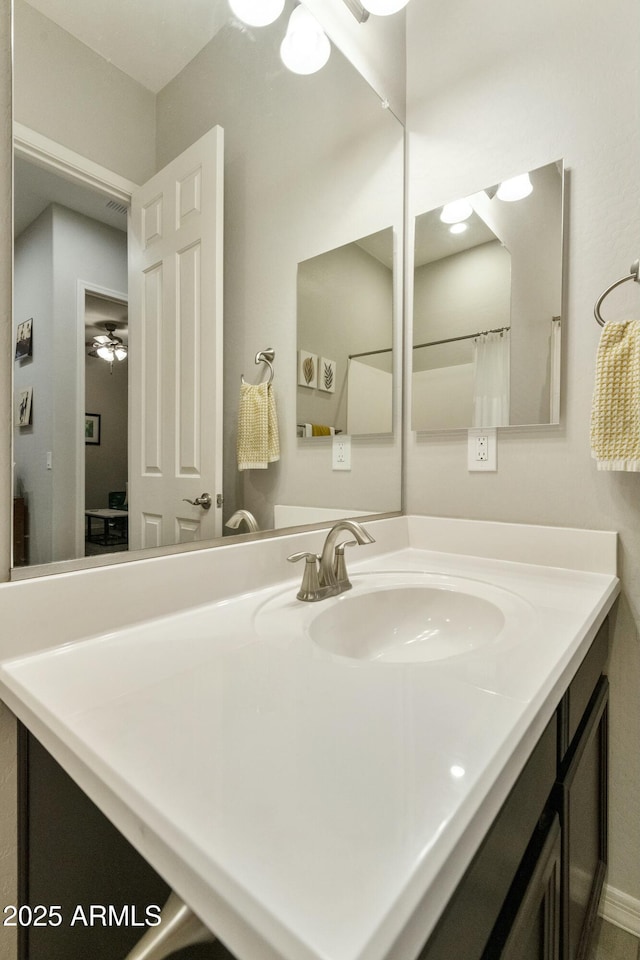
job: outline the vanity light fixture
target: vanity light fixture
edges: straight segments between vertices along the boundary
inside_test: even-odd
[[[311,12],[300,3],[292,12],[289,21],[286,34],[280,48],[280,55],[283,62],[288,69],[295,73],[305,75],[315,73],[325,65],[329,58],[331,50],[330,42],[323,29]]]
[[[522,199],[530,195],[533,190],[533,186],[528,173],[526,173],[509,179],[502,182],[498,188],[496,195],[499,200],[510,202]]]
[[[458,222],[451,225],[448,231],[453,234],[460,234],[464,232],[468,229],[468,224],[464,222]]]
[[[467,199],[462,199],[451,202],[444,205],[440,215],[440,219],[443,223],[454,224],[465,220],[469,218],[473,212],[473,208]]]
[[[284,9],[285,0],[229,0],[229,5],[235,16],[244,23],[251,26],[265,26],[275,22]]]
[[[362,4],[359,0],[343,0],[348,9],[359,23],[363,23],[367,21],[369,17],[369,12]]]

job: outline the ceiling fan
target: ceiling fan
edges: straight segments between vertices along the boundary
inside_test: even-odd
[[[88,353],[89,356],[102,359],[113,364],[114,361],[121,361],[127,358],[128,352],[128,348],[121,338],[115,335],[116,324],[109,322],[104,322],[104,328],[108,331],[106,335],[102,334],[96,335],[89,345],[91,348]]]

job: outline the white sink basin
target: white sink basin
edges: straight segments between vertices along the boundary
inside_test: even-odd
[[[362,660],[380,660],[394,662],[438,660],[470,652],[496,638],[504,626],[505,618],[498,606],[478,596],[445,587],[410,585],[354,594],[350,592],[341,595],[340,601],[317,614],[308,625],[308,633],[313,641],[331,653]]]
[[[305,636],[317,648],[333,656],[354,660],[396,663],[414,663],[445,660],[474,653],[500,641],[514,642],[528,634],[532,616],[532,606],[515,594],[479,580],[415,571],[381,571],[352,577],[353,589],[336,597],[317,602],[299,602],[290,591],[280,593],[259,608],[253,621],[257,635],[304,641]]]

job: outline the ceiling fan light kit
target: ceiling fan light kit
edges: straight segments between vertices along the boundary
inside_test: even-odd
[[[109,362],[112,366],[114,361],[121,361],[127,358],[128,352],[128,348],[120,337],[115,335],[116,325],[111,322],[107,322],[103,325],[107,331],[106,335],[101,334],[94,336],[88,355],[91,357],[102,359]]]

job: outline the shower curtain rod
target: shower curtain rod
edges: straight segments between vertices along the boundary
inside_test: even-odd
[[[483,331],[451,338],[414,345],[412,349],[416,349],[455,342],[473,338],[490,333],[500,333],[510,330],[510,326],[504,326],[504,327]],[[390,352],[393,348],[380,349],[347,355],[349,360],[365,356],[370,356]],[[553,317],[554,320],[560,318]]]
[[[450,343],[474,338],[489,333],[501,333],[510,330],[510,326],[504,326],[504,327],[483,331],[479,331],[475,333],[419,344],[413,346],[413,350],[417,349]]]
[[[388,352],[391,352],[393,348],[385,348],[353,354],[348,355],[349,360],[365,356],[369,356],[376,355]]]

